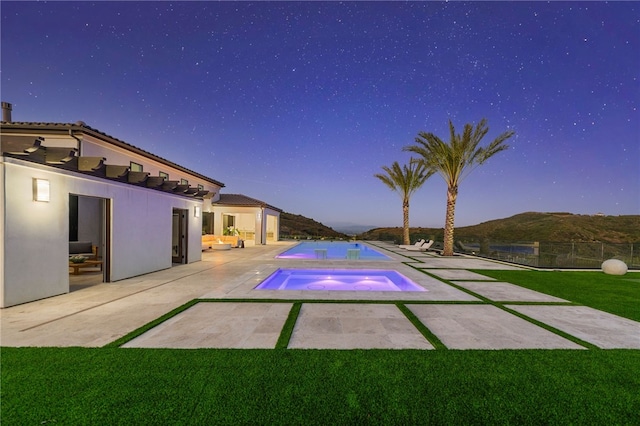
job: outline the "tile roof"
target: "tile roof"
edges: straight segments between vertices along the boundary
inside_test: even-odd
[[[92,135],[112,144],[123,148],[164,164],[171,167],[193,175],[221,187],[225,186],[223,183],[177,164],[107,134],[91,127],[81,121],[74,123],[31,122],[17,122],[13,121],[9,122],[1,121],[2,129],[21,130],[34,130],[58,132],[63,131],[81,132]]]
[[[104,163],[105,157],[90,157],[76,156],[77,152],[76,148],[52,147],[46,147],[39,145],[44,138],[38,137],[31,146],[21,151],[11,152],[3,152],[3,160],[10,158],[46,165],[51,167],[93,176],[102,179],[113,180],[149,189],[172,193],[176,195],[199,199],[212,198],[215,193],[208,190],[201,190],[186,184],[181,184],[177,181],[169,181],[160,176],[149,176],[149,172],[141,172],[131,171],[128,166],[120,165],[110,165]]]
[[[217,205],[239,206],[252,207],[257,207],[268,208],[276,211],[282,213],[282,210],[276,207],[270,205],[262,201],[240,194],[224,194],[220,193],[220,199],[212,204]]]

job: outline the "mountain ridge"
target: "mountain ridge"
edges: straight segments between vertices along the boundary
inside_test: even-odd
[[[564,212],[525,212],[507,218],[490,220],[476,225],[455,228],[455,240],[480,240],[484,239],[513,242],[521,241],[578,242],[635,243],[640,241],[640,215],[607,216],[603,215],[581,215]],[[402,227],[376,228],[359,235],[359,239],[378,240],[400,240],[402,235]],[[443,236],[443,228],[420,228],[409,228],[413,240],[419,238],[427,238],[442,242]]]
[[[640,242],[640,215],[607,216],[603,215],[582,215],[565,212],[524,212],[510,217],[490,220],[472,226],[456,227],[455,232],[456,240],[476,241],[487,239],[495,241],[516,242],[546,241],[551,242],[583,242],[636,243]],[[360,232],[344,232],[345,229],[338,230],[301,215],[283,212],[280,218],[280,235],[285,238],[323,238],[346,239],[355,234],[357,238],[367,240],[391,240],[400,241],[402,237],[402,227],[379,227]],[[425,238],[443,241],[443,228],[411,227],[410,231],[412,241],[419,238]],[[357,230],[358,225],[350,225],[350,229]]]
[[[349,239],[348,235],[335,230],[332,228],[314,220],[300,215],[286,212],[282,212],[280,216],[280,237],[299,238],[326,238]]]

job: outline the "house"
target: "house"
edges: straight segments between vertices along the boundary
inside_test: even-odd
[[[266,244],[268,231],[276,241],[279,210],[263,203],[252,207],[241,205],[215,205],[223,198],[220,193],[223,183],[169,161],[93,128],[83,122],[55,123],[14,122],[11,118],[11,104],[2,102],[3,118],[0,128],[0,189],[2,198],[0,232],[0,307],[7,307],[69,292],[69,266],[70,242],[77,241],[89,242],[96,247],[103,271],[103,282],[112,282],[168,268],[176,264],[192,263],[202,259],[201,236],[206,233],[223,233],[223,228],[242,225],[255,244]],[[251,214],[255,224],[250,227],[246,217]]]
[[[270,241],[279,241],[279,218],[281,210],[262,201],[240,194],[221,194],[213,203],[214,209],[214,222],[221,225],[221,230],[216,229],[218,233],[227,234],[237,234],[246,242],[257,244],[266,244]]]

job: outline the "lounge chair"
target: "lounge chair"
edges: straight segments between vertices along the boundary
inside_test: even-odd
[[[429,242],[425,242],[419,246],[410,246],[406,248],[406,250],[411,251],[427,251],[431,246],[435,242],[432,240],[427,241]]]
[[[421,239],[417,241],[412,245],[398,245],[399,248],[408,249],[406,248],[413,247],[418,247],[425,243],[425,239]]]

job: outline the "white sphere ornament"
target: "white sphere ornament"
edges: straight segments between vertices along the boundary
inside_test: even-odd
[[[602,262],[602,270],[605,274],[614,275],[624,275],[627,273],[628,269],[627,265],[623,261],[616,259],[610,259]]]

